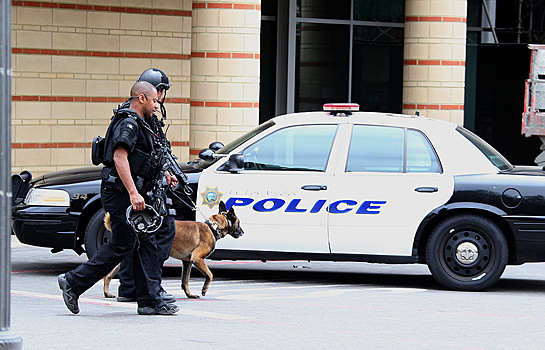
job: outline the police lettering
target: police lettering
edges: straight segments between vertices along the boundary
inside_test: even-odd
[[[254,199],[245,197],[230,197],[226,202],[227,210],[234,206],[241,207],[246,207],[253,203],[252,209],[258,212],[272,212],[280,210],[284,208],[283,212],[290,213],[319,213],[325,206],[325,210],[333,214],[344,214],[356,210],[355,214],[364,214],[373,215],[380,214],[381,207],[387,203],[387,201],[363,201],[358,207],[358,202],[354,200],[338,200],[330,203],[326,207],[327,200],[323,199],[317,200],[311,207],[307,207],[301,203],[302,199],[293,199],[286,204],[286,200],[279,198],[265,198],[254,203]]]

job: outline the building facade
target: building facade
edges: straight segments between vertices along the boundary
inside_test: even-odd
[[[168,136],[173,145],[173,151],[183,160],[190,159],[190,150],[207,147],[210,142],[223,139],[229,140],[258,124],[259,92],[260,5],[257,1],[225,2],[163,0],[144,2],[136,0],[76,1],[65,2],[45,1],[34,2],[12,1],[12,172],[28,169],[36,174],[90,164],[90,142],[94,136],[104,135],[114,108],[128,98],[130,88],[141,72],[150,67],[159,68],[168,74],[172,85],[166,97]]]
[[[498,112],[491,118],[485,115],[490,109],[479,85],[492,82],[492,86],[501,86],[500,77],[490,72],[484,78],[481,72],[499,63],[482,61],[504,42],[511,45],[512,38],[493,30],[495,25],[516,14],[520,1],[510,0],[497,5],[495,1],[465,0],[344,0],[335,2],[324,0],[222,0],[218,1],[192,0],[70,0],[22,1],[12,0],[12,171],[17,172],[27,169],[36,174],[90,164],[90,142],[94,136],[104,135],[114,108],[128,97],[129,89],[143,70],[153,66],[167,72],[172,84],[166,98],[168,135],[180,160],[189,160],[213,141],[228,142],[261,122],[280,114],[320,109],[325,102],[356,102],[365,110],[426,115],[468,126],[493,139]],[[519,40],[527,31],[520,20],[518,46],[520,62],[525,62],[524,41]],[[505,132],[518,139],[521,131],[511,128]],[[503,152],[501,140],[495,146]],[[528,63],[518,71],[527,71]]]

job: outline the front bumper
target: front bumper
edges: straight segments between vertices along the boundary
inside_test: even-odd
[[[12,227],[13,231],[21,243],[37,246],[52,248],[57,250],[64,249],[74,249],[76,246],[76,231],[78,219],[77,215],[70,214],[67,207],[21,207],[14,210],[12,214]]]

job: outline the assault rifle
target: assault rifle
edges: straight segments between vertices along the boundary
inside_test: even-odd
[[[189,197],[193,192],[188,183],[188,179],[181,169],[177,161],[178,157],[172,154],[171,143],[167,139],[163,129],[165,125],[163,118],[162,117],[160,121],[156,116],[152,119],[155,124],[155,128],[160,140],[161,144],[161,148],[163,151],[163,160],[164,158],[163,172],[167,171],[176,177],[178,181],[177,185],[170,189],[174,192],[178,190],[183,186],[183,192]]]
[[[170,189],[174,192],[178,190],[183,186],[183,192],[189,197],[193,192],[188,183],[188,179],[185,173],[183,173],[177,161],[175,161],[179,158],[173,155],[170,146],[170,142],[167,140],[168,146],[163,149],[165,163],[164,161],[163,170],[169,172],[176,177],[178,181],[177,185]]]

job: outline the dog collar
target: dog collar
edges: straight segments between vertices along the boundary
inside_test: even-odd
[[[227,221],[229,228],[233,225],[232,224],[228,217],[226,213],[221,213],[221,215],[223,215]]]
[[[218,224],[210,221],[211,220],[206,220],[205,222],[208,226],[212,232],[216,240],[217,241],[222,238],[218,230]]]

